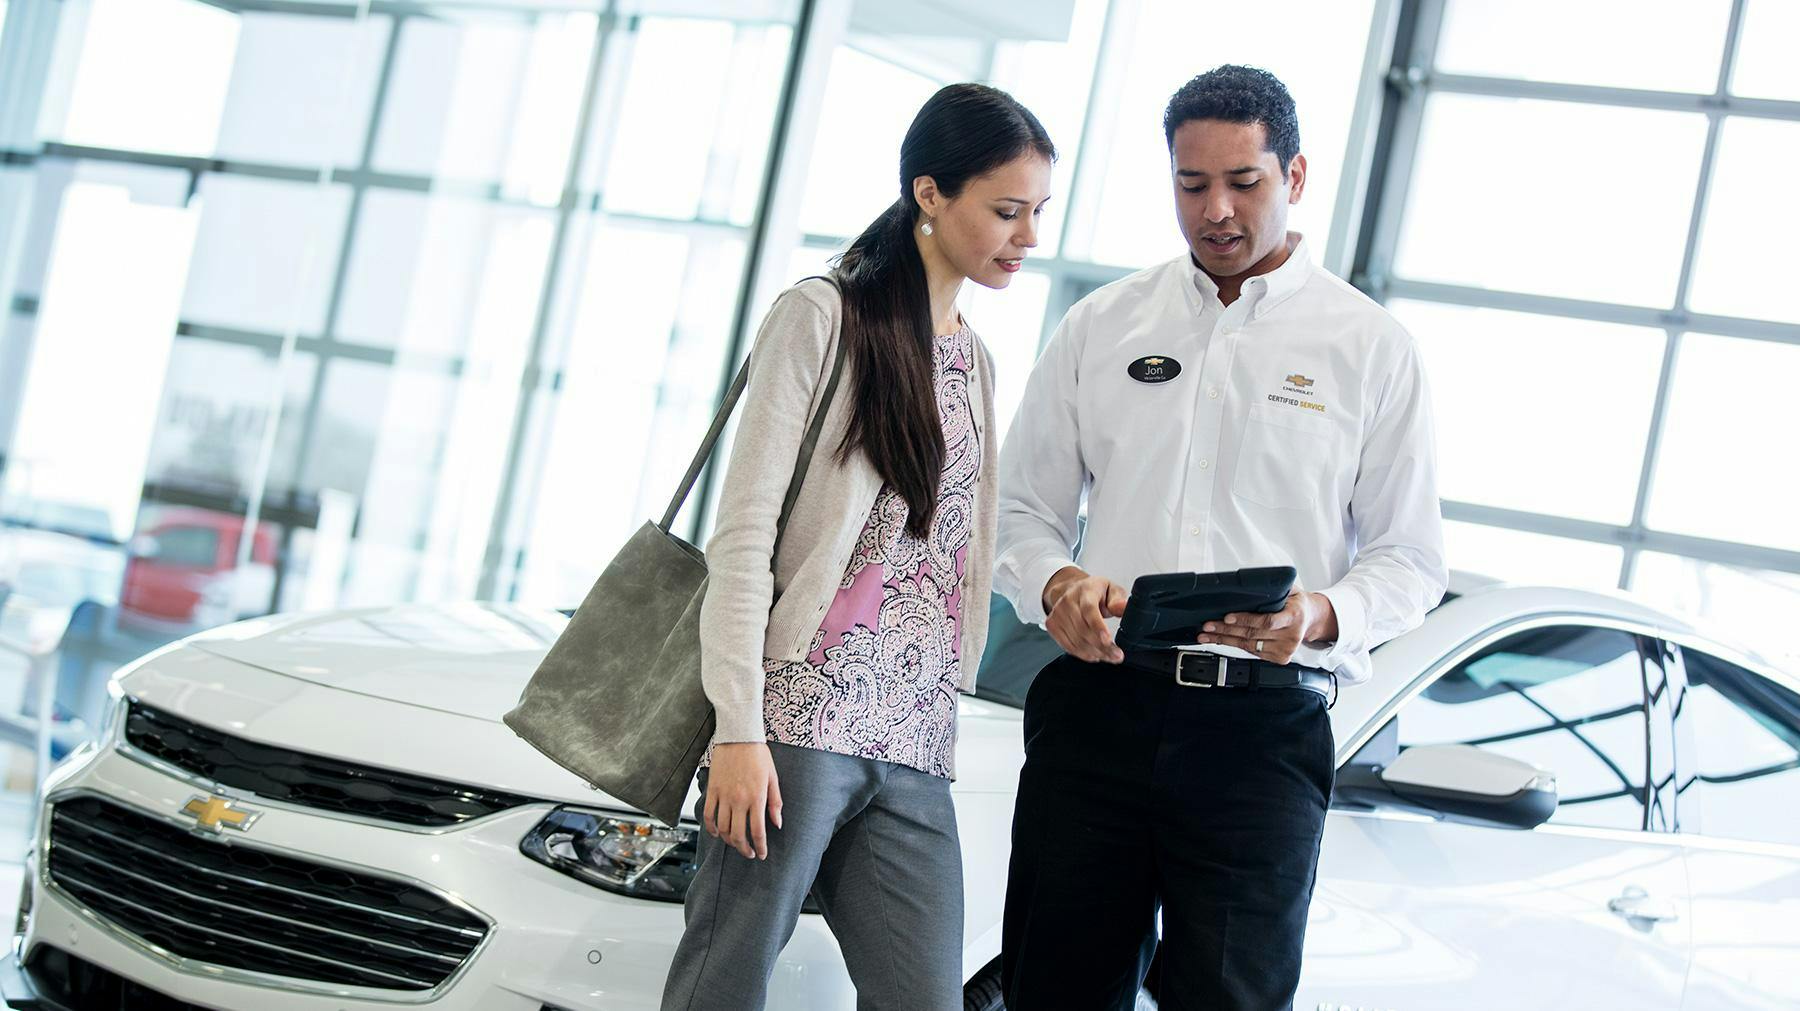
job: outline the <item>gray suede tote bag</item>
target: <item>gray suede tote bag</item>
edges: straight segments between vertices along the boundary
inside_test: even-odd
[[[598,789],[673,826],[677,824],[688,789],[714,731],[714,713],[702,689],[699,617],[708,571],[703,553],[671,532],[672,525],[746,385],[751,359],[745,360],[661,521],[643,525],[602,572],[527,684],[517,707],[503,717],[506,725],[543,754]],[[777,551],[843,370],[845,352],[841,338],[829,379],[803,441],[778,522],[775,544]]]

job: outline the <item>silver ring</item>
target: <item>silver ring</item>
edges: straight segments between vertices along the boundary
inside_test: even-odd
[[[1254,652],[1259,653],[1263,651],[1264,640],[1256,640]]]

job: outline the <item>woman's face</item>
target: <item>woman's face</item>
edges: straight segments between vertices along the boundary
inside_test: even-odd
[[[989,288],[1006,288],[1031,248],[1037,246],[1037,231],[1044,205],[1048,202],[1051,167],[1049,160],[1036,152],[1028,152],[968,182],[957,197],[945,200],[928,177],[921,177],[915,188],[921,207],[932,221],[933,234],[921,237],[921,241],[932,245],[957,273]]]

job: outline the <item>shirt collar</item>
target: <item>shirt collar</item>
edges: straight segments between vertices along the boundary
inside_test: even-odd
[[[1300,289],[1311,274],[1310,253],[1304,236],[1291,232],[1297,237],[1296,245],[1286,260],[1272,272],[1246,279],[1241,288],[1240,298],[1251,299],[1251,318],[1260,318]],[[1219,288],[1213,278],[1195,263],[1190,252],[1185,258],[1195,289],[1201,297],[1202,305],[1219,305]]]

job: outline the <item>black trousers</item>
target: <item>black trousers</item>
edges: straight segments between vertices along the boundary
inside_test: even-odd
[[[1333,775],[1333,745],[1324,698],[1304,689],[1183,688],[1166,676],[1063,656],[1045,668],[1028,692],[1024,721],[1026,757],[1017,798],[1003,930],[1003,981],[1008,1011],[1129,1011],[1141,983],[1157,994],[1162,1011],[1272,1011],[1291,1007],[1299,976],[1304,931]],[[1144,980],[1157,944],[1157,912],[1163,916],[1159,979]]]

